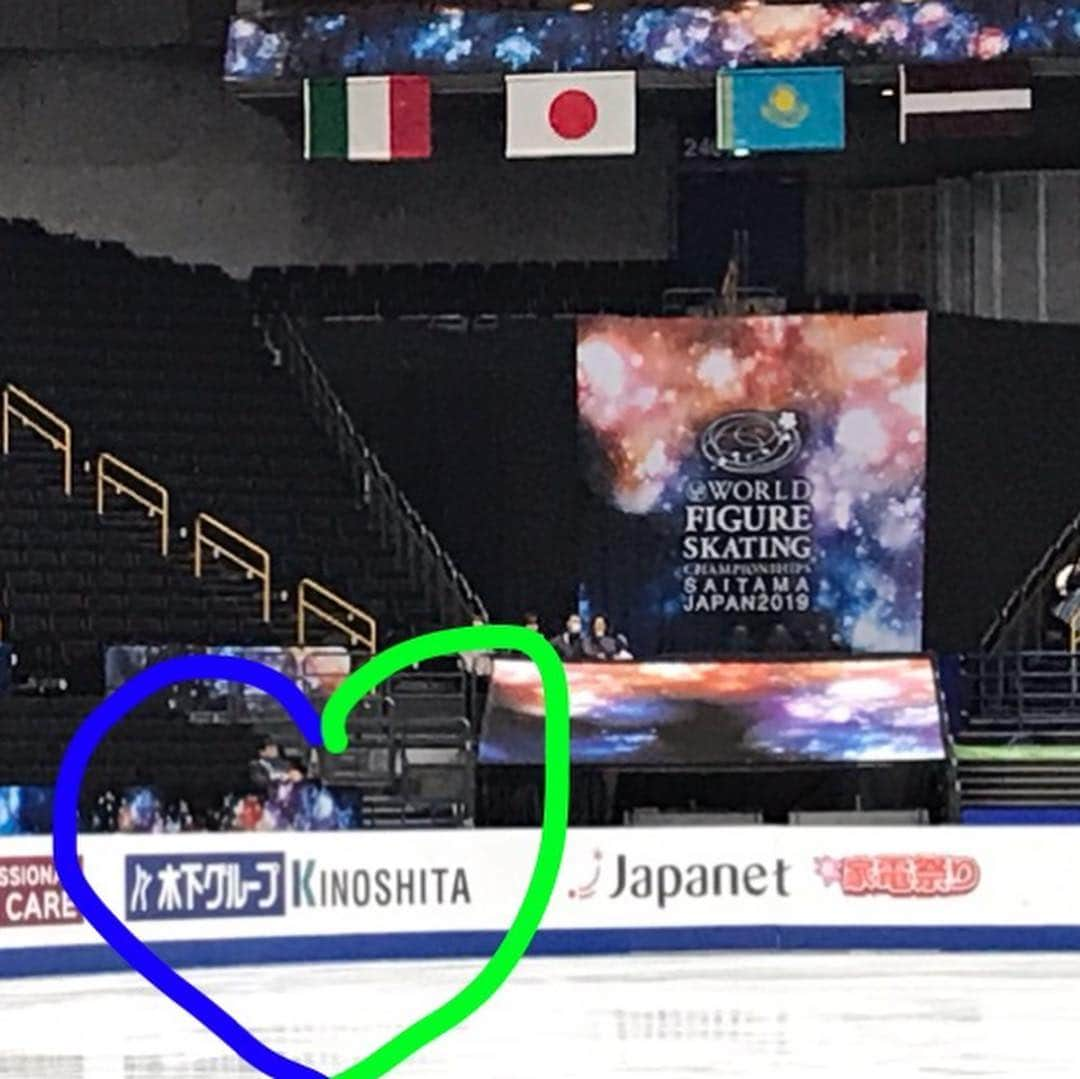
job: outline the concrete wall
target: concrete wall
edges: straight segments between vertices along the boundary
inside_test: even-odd
[[[79,52],[39,54],[0,53],[0,126],[4,133],[0,169],[0,216],[34,218],[50,229],[127,243],[137,252],[218,264],[241,276],[257,265],[286,264],[664,258],[670,253],[674,133],[668,120],[642,118],[637,156],[604,161],[508,162],[502,158],[501,98],[496,94],[478,102],[456,96],[435,98],[436,160],[387,166],[302,162],[297,101],[291,128],[235,100],[220,81],[220,57],[177,50],[134,53]]]
[[[5,0],[0,6],[0,48],[39,49],[73,49],[104,46],[122,48],[181,44],[192,40],[192,14],[198,15],[199,4],[190,5],[190,0],[98,0],[97,4],[83,0]]]
[[[934,311],[1027,322],[1080,323],[1080,170],[1060,169],[975,175],[969,179],[940,180],[934,185],[872,190],[816,187],[809,193],[807,219],[807,288],[815,292],[918,292]]]
[[[930,185],[869,189],[860,188],[810,187],[807,193],[806,281],[808,290],[833,293],[916,293],[929,299],[935,296],[934,188]]]

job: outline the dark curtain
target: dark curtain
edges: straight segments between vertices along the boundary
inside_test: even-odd
[[[357,424],[414,505],[487,604],[493,618],[518,622],[526,609],[539,612],[545,632],[555,633],[575,599],[575,564],[580,543],[577,526],[576,404],[573,321],[538,320],[503,321],[495,330],[454,332],[403,323],[327,325],[308,331],[316,353]]]
[[[1073,471],[1080,456],[1080,327],[1040,325],[943,316],[930,319],[930,339],[926,598],[926,644],[941,651],[974,650],[994,615],[1080,508],[1080,486]]]
[[[380,453],[386,465],[497,616],[517,620],[526,608],[537,608],[552,633],[575,601],[578,582],[593,568],[617,565],[639,583],[655,579],[647,542],[636,542],[642,522],[606,509],[588,496],[578,470],[573,321],[538,320],[504,321],[496,331],[457,334],[394,323],[329,325],[311,333],[319,356],[358,424]],[[1080,455],[1080,328],[1030,325],[942,316],[930,321],[928,503],[925,615],[927,646],[942,651],[971,650],[1008,596],[1080,507],[1080,488],[1071,472]],[[612,591],[588,597],[633,636],[638,597]],[[670,647],[661,628],[658,636],[630,641],[640,655]],[[704,640],[694,650],[710,650]]]

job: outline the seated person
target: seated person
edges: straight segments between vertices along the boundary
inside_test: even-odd
[[[585,658],[581,616],[572,612],[566,619],[566,627],[563,632],[550,639],[551,644],[564,662],[580,661]]]
[[[591,619],[589,635],[583,641],[583,650],[586,658],[600,661],[629,660],[633,658],[625,637],[614,632],[609,625],[606,616],[598,614]]]

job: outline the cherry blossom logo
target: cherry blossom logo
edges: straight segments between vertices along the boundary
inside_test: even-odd
[[[974,891],[980,882],[981,874],[977,861],[970,856],[927,854],[907,855],[860,855],[837,858],[827,856],[815,858],[815,870],[826,886],[838,885],[843,893],[850,896],[885,895],[898,898],[917,897],[943,897],[965,895]]]
[[[797,458],[803,447],[797,414],[789,410],[774,412],[750,410],[726,414],[712,421],[699,438],[701,453],[717,469],[740,475],[763,475],[777,471]]]
[[[594,895],[601,876],[603,855],[601,850],[597,849],[592,852],[595,864],[592,876],[586,883],[568,890],[568,895],[570,899],[584,900],[591,899]]]

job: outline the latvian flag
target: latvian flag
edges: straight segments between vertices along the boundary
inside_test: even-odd
[[[306,159],[327,158],[360,161],[384,161],[431,157],[431,100],[429,80],[421,75],[304,80],[305,154]]]
[[[900,108],[900,142],[936,138],[1022,136],[1030,133],[1032,128],[1032,97],[1030,67],[1023,62],[991,62],[966,64],[899,67]]]
[[[507,158],[537,158],[569,156],[633,155],[636,149],[636,77],[633,70],[510,76],[506,77],[506,154]]]

